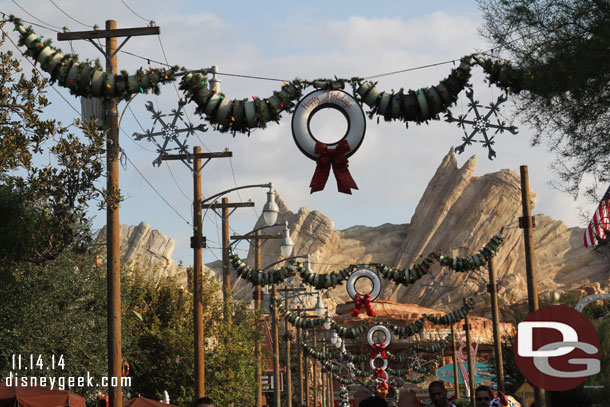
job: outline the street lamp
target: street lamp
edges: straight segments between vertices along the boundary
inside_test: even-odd
[[[328,311],[327,310],[326,315],[323,325],[326,330],[329,330],[331,327],[331,321],[328,315]]]
[[[333,331],[330,337],[331,344],[336,344],[337,341],[339,337],[336,331],[333,330]]]
[[[317,302],[315,306],[315,312],[318,317],[322,317],[324,315],[325,309],[325,308],[320,295],[318,293],[318,297]]]
[[[290,237],[290,232],[288,226],[288,222],[285,222],[284,232],[284,236],[281,241],[280,246],[281,255],[284,257],[289,257],[291,254],[293,250],[294,244],[291,238]]]
[[[268,226],[274,225],[277,219],[279,212],[279,207],[275,201],[275,192],[272,188],[272,184],[270,184],[270,189],[267,193],[267,201],[263,208],[263,216],[265,224]]]

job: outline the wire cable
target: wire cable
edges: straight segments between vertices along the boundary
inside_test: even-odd
[[[124,0],[121,0],[121,1],[126,8],[128,9],[135,15],[141,19],[147,22],[148,23],[149,23],[153,20],[147,19],[143,17],[139,14],[134,11]]]
[[[43,24],[45,24],[58,30],[64,30],[62,29],[64,28],[53,25],[42,20],[33,15],[25,9],[19,4],[14,0],[11,1],[24,12],[31,17]]]
[[[152,184],[143,174],[131,160],[128,155],[123,152],[123,153],[127,160],[134,168],[137,172],[151,188],[181,219],[186,223],[191,226],[193,225],[181,214],[166,200],[163,196]]]
[[[69,18],[78,23],[88,28],[92,28],[95,26],[91,25],[88,25],[76,19],[70,15],[58,6],[53,0],[49,0],[53,5]]]

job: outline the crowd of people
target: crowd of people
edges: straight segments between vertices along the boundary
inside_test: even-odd
[[[476,407],[520,407],[521,405],[517,400],[510,396],[500,393],[496,394],[490,387],[481,384],[475,391],[475,397]],[[435,407],[456,407],[456,405],[450,402],[446,388],[442,381],[432,381],[428,388],[428,392],[430,400]],[[380,397],[372,396],[359,402],[359,407],[393,407],[388,401]]]
[[[475,397],[476,407],[521,407],[520,403],[512,397],[501,393],[496,394],[489,386],[481,385],[475,389]],[[455,407],[457,406],[449,401],[447,389],[442,381],[432,381],[428,387],[428,393],[432,404],[436,407]],[[395,402],[387,400],[381,397],[376,396],[372,396],[359,402],[359,407],[396,407]],[[215,407],[213,401],[208,397],[198,398],[193,405],[193,407]]]

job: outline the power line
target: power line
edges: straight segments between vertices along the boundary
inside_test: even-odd
[[[151,22],[152,20],[147,19],[143,17],[137,13],[123,0],[120,1],[125,5],[125,7],[129,9],[132,13],[141,19],[147,22]]]
[[[52,4],[64,14],[71,19],[76,22],[88,28],[93,27],[95,26],[89,25],[88,25],[76,19],[70,15],[58,6],[53,0],[49,0]]]
[[[134,168],[138,173],[160,198],[187,224],[192,226],[190,222],[175,209],[163,196],[152,184],[143,174],[125,153],[123,151],[123,153],[127,160]]]
[[[11,1],[24,12],[36,20],[51,27],[53,27],[59,30],[60,30],[64,29],[61,27],[55,26],[40,19],[36,17],[29,12],[20,5],[14,0]]]

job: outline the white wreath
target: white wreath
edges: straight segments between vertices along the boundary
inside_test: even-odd
[[[391,335],[390,330],[386,327],[382,325],[376,325],[372,327],[368,330],[367,336],[367,340],[370,346],[374,347],[375,343],[373,339],[373,334],[377,331],[381,331],[385,334],[385,338],[383,344],[386,349],[389,345],[391,341]]]
[[[388,365],[388,360],[386,359],[380,358],[382,357],[378,355],[375,359],[369,359],[371,370],[375,370],[377,368],[375,365],[375,360],[380,359],[383,361],[383,366],[380,368],[385,371],[387,369]]]
[[[346,119],[348,124],[346,134],[339,140],[333,143],[326,143],[328,148],[335,148],[344,138],[349,143],[350,149],[344,156],[349,157],[354,154],[361,144],[364,137],[366,126],[366,122],[364,113],[362,109],[355,99],[349,94],[341,90],[316,90],[303,97],[296,106],[292,119],[292,131],[295,142],[300,150],[308,157],[314,160],[318,159],[320,155],[315,153],[315,147],[317,140],[312,133],[310,127],[310,122],[315,113],[324,108],[333,108],[341,112]]]
[[[356,294],[363,295],[356,291],[355,286],[357,280],[361,278],[366,278],[370,280],[373,286],[371,292],[369,293],[370,297],[370,301],[375,300],[379,295],[381,291],[381,281],[379,277],[376,273],[371,270],[367,269],[359,269],[350,275],[346,283],[348,294],[354,301]]]

